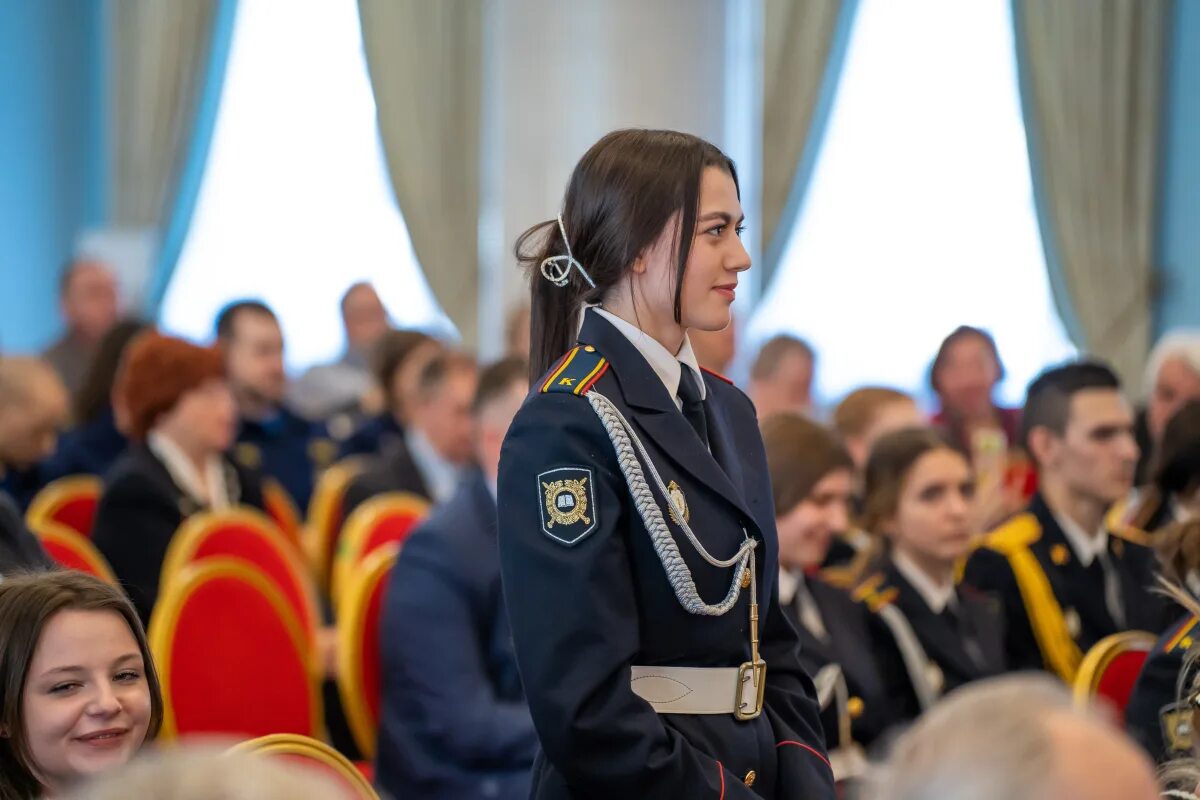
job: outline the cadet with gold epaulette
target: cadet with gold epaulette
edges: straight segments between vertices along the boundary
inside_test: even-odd
[[[1029,386],[1023,421],[1024,444],[1038,468],[1039,490],[1027,510],[992,532],[966,564],[964,582],[1002,601],[1008,622],[1006,648],[1013,668],[1046,669],[1072,682],[1086,651],[1109,634],[1132,629],[1158,631],[1165,622],[1164,602],[1154,593],[1154,558],[1148,547],[1107,529],[1105,521],[1110,507],[1129,492],[1138,455],[1131,410],[1121,394],[1118,377],[1106,366],[1092,362],[1076,362],[1046,371]]]
[[[937,702],[944,694],[968,682],[1000,674],[1008,668],[1004,652],[1004,619],[998,603],[956,583],[956,567],[969,551],[974,533],[971,526],[974,479],[968,459],[937,429],[921,427],[889,433],[876,442],[865,466],[863,525],[881,536],[885,550],[877,570],[860,583],[854,596],[871,611],[871,636],[895,722],[911,720]]]
[[[770,485],[753,405],[726,380],[698,369],[686,329],[719,330],[728,324],[738,277],[751,263],[738,235],[742,214],[733,164],[719,149],[693,136],[667,131],[626,130],[607,135],[589,150],[574,171],[559,218],[534,227],[519,239],[516,251],[531,274],[534,390],[511,426],[502,453],[497,493],[502,574],[520,672],[541,746],[533,771],[533,800],[588,798],[795,798],[833,800],[835,792],[811,681],[797,659],[797,636],[776,603],[777,545]]]
[[[323,424],[302,418],[282,404],[287,384],[283,357],[284,345],[281,328],[273,312],[260,301],[245,300],[229,304],[219,313],[216,326],[217,342],[224,356],[228,379],[238,407],[239,421],[237,437],[231,455],[241,466],[258,471],[277,480],[300,508],[306,508],[318,474],[335,460],[338,446],[328,437]]]

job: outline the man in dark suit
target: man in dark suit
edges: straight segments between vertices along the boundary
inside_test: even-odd
[[[237,406],[239,421],[233,456],[242,467],[262,472],[278,481],[300,508],[307,508],[313,489],[316,475],[334,461],[338,447],[327,435],[324,424],[305,419],[285,405],[286,376],[284,368],[284,340],[278,320],[270,308],[258,301],[244,300],[229,304],[219,314],[216,325],[217,341],[225,360],[227,377]]]
[[[967,562],[964,582],[1001,600],[1007,623],[1006,652],[1012,669],[1048,669],[1071,683],[1087,650],[1107,635],[1128,629],[1160,630],[1165,621],[1162,601],[1153,593],[1155,560],[1149,548],[1106,529],[1106,516],[1111,506],[1130,491],[1138,455],[1131,410],[1121,393],[1117,376],[1103,364],[1079,361],[1046,371],[1029,386],[1023,421],[1023,442],[1038,468],[1039,490],[1027,510],[993,532]]]
[[[388,449],[347,487],[344,504],[346,517],[363,502],[378,495],[395,492],[408,492],[438,503],[446,502],[454,495],[460,479],[474,457],[472,402],[478,382],[477,364],[469,356],[458,353],[447,353],[434,358],[421,370],[408,423],[403,435],[393,442]]]
[[[395,798],[420,797],[429,800],[524,800],[529,794],[529,774],[538,743],[518,674],[502,592],[496,534],[496,484],[500,450],[507,428],[527,392],[527,366],[519,359],[505,359],[484,371],[474,403],[479,469],[469,472],[450,501],[442,504],[407,540],[391,576],[381,630],[383,693],[376,776],[381,789]]]

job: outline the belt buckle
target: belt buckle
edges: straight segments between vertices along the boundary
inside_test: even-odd
[[[744,662],[738,669],[737,684],[735,689],[734,708],[734,717],[740,721],[747,721],[755,719],[761,714],[764,702],[766,666],[765,660]],[[751,682],[756,690],[753,704],[743,700],[746,683]]]

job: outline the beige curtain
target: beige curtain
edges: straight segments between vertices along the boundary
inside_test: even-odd
[[[478,274],[477,227],[479,204],[479,179],[482,3],[478,0],[359,0],[365,48],[378,110],[379,125],[394,192],[408,227],[414,249],[431,290],[468,345],[477,343]]]
[[[1170,0],[1016,0],[1014,7],[1028,130],[1052,281],[1079,347],[1110,362],[1127,381],[1140,376],[1150,344],[1155,293],[1153,246],[1156,223],[1155,203],[1165,39],[1171,9]]]
[[[111,213],[114,226],[160,228],[171,213],[178,181],[188,152],[198,100],[204,85],[219,0],[151,0],[117,0],[111,4],[112,100],[112,182]]]
[[[807,178],[797,175],[813,125],[814,114],[824,86],[835,34],[845,0],[764,0],[762,168],[762,244],[766,253],[779,252],[781,248],[774,241],[777,236],[787,235],[780,227],[796,182]],[[767,263],[762,284],[765,288],[775,265]]]

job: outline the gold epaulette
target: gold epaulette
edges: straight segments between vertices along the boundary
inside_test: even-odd
[[[1109,532],[1114,536],[1125,541],[1145,547],[1152,547],[1152,536],[1147,532],[1130,524],[1123,524],[1116,526],[1109,526]]]
[[[1027,548],[1038,541],[1042,535],[1042,529],[1035,516],[1029,513],[1021,513],[987,535],[982,546],[1004,555],[1010,555],[1019,550]]]
[[[871,612],[875,613],[894,602],[899,593],[897,588],[884,585],[885,576],[881,573],[876,573],[865,579],[852,593],[854,599],[865,604]]]
[[[1123,540],[1146,547],[1152,546],[1152,535],[1144,529],[1145,522],[1154,514],[1156,493],[1152,488],[1144,492],[1140,491],[1136,493],[1136,505],[1132,505],[1130,497],[1123,498],[1114,504],[1105,516],[1105,524],[1110,533]]]

